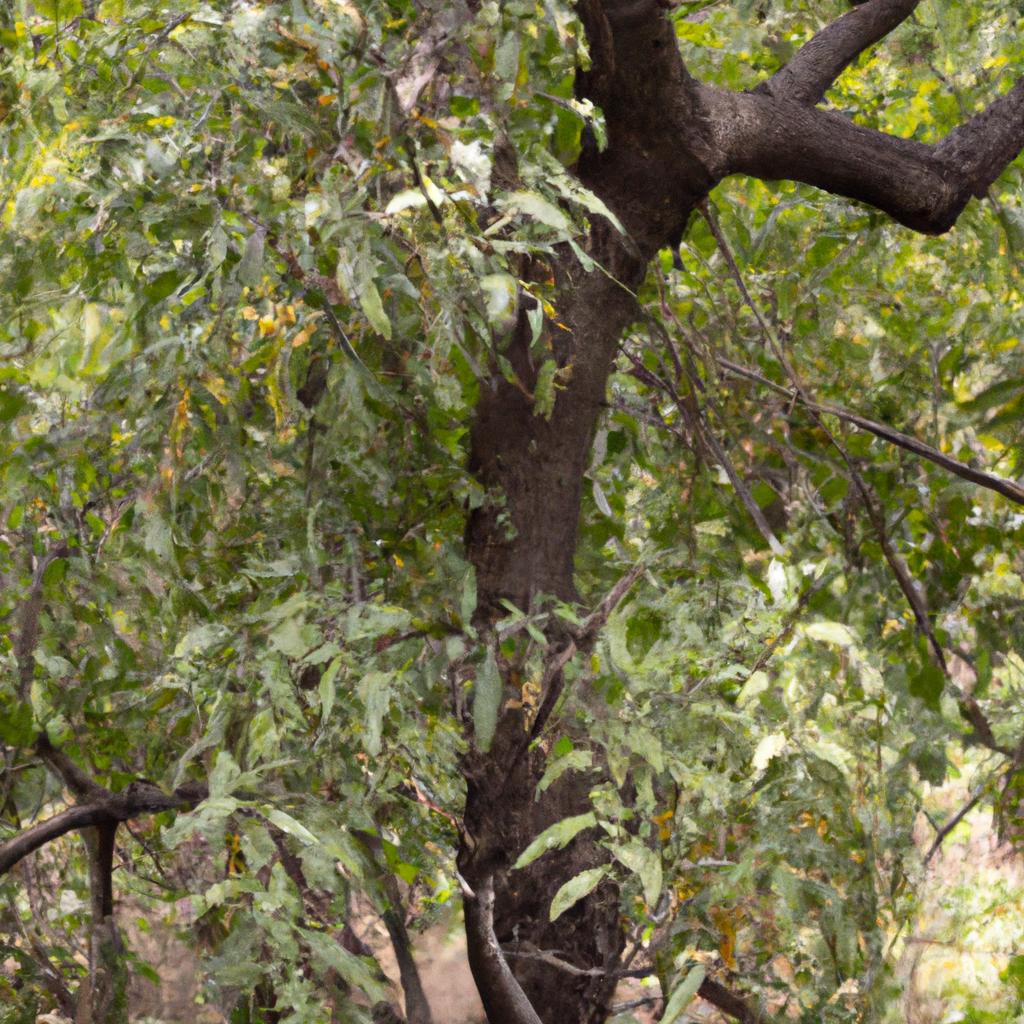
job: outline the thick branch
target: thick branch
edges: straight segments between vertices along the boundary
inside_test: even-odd
[[[980,197],[1024,146],[1024,78],[1013,89],[934,146],[858,126],[842,115],[760,93],[739,94],[704,85],[700,91],[705,113],[719,151],[718,174],[744,173],[763,179],[792,179],[874,206],[910,228],[928,234],[941,234],[951,227],[972,196]]]
[[[120,793],[110,795],[105,799],[73,807],[20,832],[0,845],[0,875],[4,874],[19,861],[52,840],[73,830],[114,824],[161,811],[193,807],[205,797],[205,792],[198,787],[185,786],[168,795],[149,783],[135,782]]]
[[[829,87],[841,73],[861,52],[886,36],[913,12],[921,0],[870,0],[830,24],[800,49],[781,70],[753,90],[777,99],[810,105],[820,102]]]
[[[109,813],[105,807],[97,805],[82,805],[71,808],[22,831],[0,845],[0,875],[4,874],[23,858],[49,842],[73,830],[90,827],[109,822],[110,818]]]
[[[469,963],[482,1000],[489,1024],[543,1024],[509,968],[494,932],[494,895],[492,881],[489,877],[478,883],[475,892],[464,892],[464,911]]]
[[[701,984],[698,990],[698,994],[701,998],[710,1003],[720,1010],[743,1024],[763,1024],[768,1018],[758,1010],[750,1006],[744,999],[714,980],[706,978]]]
[[[36,752],[48,767],[64,784],[80,802],[95,804],[104,800],[111,795],[108,790],[94,781],[65,753],[51,744],[47,735],[43,732],[37,739],[35,745]]]

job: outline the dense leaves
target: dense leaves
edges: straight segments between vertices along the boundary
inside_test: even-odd
[[[1024,474],[1020,168],[1014,167],[942,238],[921,238],[866,209],[798,185],[729,179],[692,224],[678,255],[664,251],[638,292],[644,310],[623,342],[587,476],[577,563],[581,608],[539,600],[479,632],[475,581],[461,546],[466,513],[485,499],[466,467],[469,419],[490,367],[518,382],[501,342],[530,291],[538,416],[550,416],[567,379],[542,342],[542,317],[559,318],[555,291],[525,267],[565,245],[581,248],[589,222],[609,211],[570,174],[582,144],[602,145],[602,113],[573,97],[572,74],[588,53],[569,3],[482,3],[472,17],[410,3],[18,1],[0,16],[0,622],[0,737],[4,752],[1,837],[62,806],[63,785],[32,753],[41,734],[113,791],[144,777],[170,790],[192,779],[210,787],[196,811],[144,820],[120,840],[116,886],[144,903],[191,894],[208,966],[208,999],[246,1021],[273,1007],[291,1022],[369,1019],[369,1005],[389,997],[375,964],[340,941],[353,900],[387,911],[394,878],[423,922],[458,903],[453,860],[463,796],[460,756],[490,747],[511,671],[524,708],[535,708],[554,643],[639,562],[645,570],[602,628],[592,652],[567,662],[565,696],[540,740],[549,760],[540,788],[596,768],[591,811],[551,826],[519,857],[519,869],[588,831],[607,850],[607,862],[565,882],[549,907],[552,920],[611,877],[637,944],[647,943],[674,1020],[707,976],[730,977],[793,1020],[881,1020],[894,1004],[890,945],[913,914],[921,865],[912,830],[927,786],[946,779],[952,754],[980,737],[962,710],[971,693],[1004,750],[1019,747],[1024,517],[1012,504],[835,418],[813,414],[793,389],[892,426],[963,462],[1013,480]],[[1021,58],[1019,13],[1012,4],[931,5],[843,75],[828,101],[874,127],[930,142],[1004,87]],[[8,1021],[57,1005],[82,974],[73,939],[89,908],[82,854],[71,835],[39,856],[33,885],[5,876],[4,953],[19,961],[20,988],[2,991]],[[734,88],[752,86],[841,9],[838,4],[752,3],[676,5],[676,31],[693,73]],[[907,569],[951,670],[944,676],[894,574],[891,551]],[[993,780],[1008,763],[985,746],[971,754]],[[62,894],[44,925],[38,886]],[[455,43],[430,49],[441,28]]]

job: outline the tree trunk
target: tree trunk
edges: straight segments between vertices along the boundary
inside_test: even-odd
[[[1024,143],[1024,80],[935,146],[887,136],[815,106],[844,67],[913,12],[918,0],[869,0],[824,29],[795,55],[788,66],[751,93],[736,93],[698,83],[684,66],[664,0],[578,0],[577,9],[586,31],[592,66],[577,74],[577,93],[603,111],[608,146],[585,146],[575,171],[581,183],[605,202],[623,229],[596,217],[585,249],[600,268],[588,270],[567,250],[533,269],[541,280],[554,274],[556,318],[545,323],[543,345],[532,344],[525,308],[501,350],[517,376],[512,384],[493,366],[491,379],[483,384],[472,430],[470,468],[487,490],[486,505],[470,514],[466,532],[467,553],[477,573],[477,625],[483,630],[502,614],[502,598],[529,612],[546,595],[577,601],[573,570],[583,480],[620,336],[636,314],[635,291],[657,250],[680,243],[689,216],[714,185],[732,173],[799,180],[875,206],[919,232],[947,231],[972,195],[980,196]],[[609,977],[624,946],[616,890],[604,884],[551,925],[547,920],[551,898],[564,881],[607,857],[586,834],[523,871],[509,870],[516,857],[541,830],[564,817],[589,810],[590,778],[569,775],[535,799],[545,760],[539,747],[529,750],[530,735],[510,666],[504,666],[506,700],[490,752],[470,751],[463,764],[468,796],[458,865],[465,881],[470,962],[492,1024],[595,1024],[605,1019],[615,980]],[[532,398],[542,360],[554,357],[562,384],[549,417],[541,414]],[[577,975],[522,956],[503,960],[500,944],[514,948],[516,941],[549,951],[593,974]],[[541,702],[557,697],[562,680],[553,677]],[[725,998],[715,997],[716,1004],[743,1017]]]
[[[622,334],[637,313],[635,293],[656,250],[679,240],[691,210],[713,182],[698,158],[671,159],[672,173],[661,173],[675,144],[666,134],[664,112],[678,109],[679,97],[695,95],[678,53],[673,28],[661,14],[613,22],[598,3],[580,4],[594,56],[593,70],[579,79],[578,91],[603,106],[610,145],[604,152],[585,150],[576,169],[579,179],[611,208],[626,232],[597,219],[588,238],[587,253],[600,267],[589,271],[566,249],[552,266],[537,266],[537,274],[554,274],[556,323],[545,322],[545,349],[553,355],[564,380],[549,418],[538,414],[526,393],[535,387],[540,359],[531,356],[530,334],[524,310],[504,352],[523,387],[517,387],[496,373],[482,389],[472,433],[470,467],[487,489],[490,501],[470,516],[466,535],[468,554],[477,572],[479,623],[500,615],[502,597],[528,612],[542,595],[577,601],[573,572],[583,481],[598,420],[606,403],[606,386]],[[606,1019],[624,940],[617,887],[606,882],[552,923],[548,921],[551,899],[561,885],[581,871],[607,861],[607,855],[585,832],[562,851],[550,852],[524,870],[509,871],[516,857],[540,831],[562,818],[589,811],[593,776],[569,773],[537,799],[536,786],[544,770],[544,753],[524,750],[525,723],[519,709],[505,709],[489,754],[471,753],[466,760],[467,799],[460,869],[470,886],[494,883],[493,927],[498,942],[514,953],[517,942],[527,953],[510,957],[510,969],[544,1024],[598,1024]],[[573,975],[529,956],[529,949],[548,950],[583,970],[599,969],[604,975]],[[491,981],[474,964],[474,974],[483,994]],[[664,75],[650,74],[652,57],[667,70]],[[513,1021],[488,1007],[489,1021]],[[505,683],[508,696],[519,696],[511,681]]]

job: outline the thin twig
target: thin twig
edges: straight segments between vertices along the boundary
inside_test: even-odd
[[[984,787],[980,786],[975,789],[970,798],[958,812],[952,817],[938,830],[932,845],[925,856],[923,864],[927,865],[939,850],[944,841],[955,828],[978,803],[982,798],[984,791]]]
[[[831,415],[923,458],[959,477],[996,492],[1018,504],[1024,505],[1024,489],[1015,483],[993,474],[967,465],[941,452],[916,438],[839,406],[829,403],[812,402],[808,405],[813,411]],[[806,396],[768,379],[756,371],[721,356],[716,356],[716,362],[727,372],[765,386],[790,399],[806,403]]]
[[[864,503],[869,520],[874,528],[885,558],[914,615],[918,627],[927,640],[935,663],[946,681],[957,694],[961,712],[974,728],[973,738],[982,745],[1009,758],[1013,758],[1013,752],[996,741],[991,726],[974,697],[960,690],[953,679],[945,655],[931,622],[922,592],[903,559],[893,546],[875,495],[848,452],[825,422],[808,390],[765,321],[745,284],[709,202],[705,199],[699,207],[712,232],[744,299],[750,307],[760,328],[766,347],[771,351],[790,379],[796,394],[807,409],[815,423],[838,453]]]

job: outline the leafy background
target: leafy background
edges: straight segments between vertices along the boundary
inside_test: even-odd
[[[385,879],[398,877],[421,925],[458,906],[452,859],[465,738],[449,704],[487,692],[488,657],[470,625],[476,590],[460,544],[465,513],[484,497],[465,469],[468,422],[494,352],[492,343],[524,286],[550,305],[555,296],[520,281],[520,260],[578,240],[601,204],[570,177],[586,118],[600,140],[600,115],[572,99],[572,69],[585,57],[573,9],[565,3],[485,2],[411,105],[403,95],[424,29],[419,5],[403,2],[15,3],[0,10],[0,622],[0,729],[4,828],[27,823],[62,803],[61,788],[28,753],[39,729],[115,790],[140,776],[170,786],[208,777],[212,796],[194,814],[139,823],[119,848],[118,884],[153,915],[190,891],[207,960],[206,998],[240,1021],[258,1018],[249,992],[272,992],[293,1022],[326,1020],[325,985],[341,1019],[369,1019],[347,994],[387,995],[373,964],[338,941],[355,899],[383,909]],[[1022,473],[1021,170],[1013,166],[947,237],[921,238],[858,206],[785,183],[727,180],[689,231],[676,261],[665,251],[640,291],[646,312],[624,342],[588,477],[577,570],[587,605],[640,559],[648,568],[586,662],[571,666],[571,696],[549,738],[549,776],[606,762],[611,778],[593,792],[593,816],[545,839],[566,843],[576,827],[600,828],[636,938],[661,942],[654,966],[666,992],[703,970],[733,972],[796,1020],[897,1019],[895,956],[922,907],[921,807],[952,814],[943,782],[967,778],[1013,839],[1019,826],[1003,759],[969,744],[952,686],[972,689],[1005,747],[1020,743],[1023,517],[1012,505],[837,421],[826,422],[851,461],[792,398],[722,371],[721,356],[789,385],[766,337],[783,344],[808,393],[904,431],[963,461],[1013,479]],[[1022,58],[1017,5],[928,3],[884,45],[844,73],[828,101],[870,125],[930,142],[1008,85]],[[41,894],[18,878],[3,879],[5,951],[21,963],[19,988],[3,984],[6,1020],[32,1019],[82,974],[79,929],[87,899],[81,852],[69,840],[32,868],[36,887],[67,893],[40,919]],[[838,3],[682,3],[673,14],[691,71],[732,88],[750,87],[842,8]],[[935,670],[849,470],[852,462],[883,511],[886,534],[915,579],[952,668],[952,684]],[[1020,960],[1001,958],[1002,979],[941,979],[970,1021],[1020,1012]],[[941,897],[951,937],[1020,897],[1008,876],[969,875]],[[523,657],[524,701],[544,659],[544,632],[510,610],[505,653]],[[45,603],[28,680],[18,660],[18,614],[36,585]],[[537,414],[557,403],[559,379],[547,376]],[[1011,926],[990,940],[1011,955],[1019,942]],[[751,501],[778,542],[774,550],[750,512]],[[598,882],[580,878],[562,905]]]

